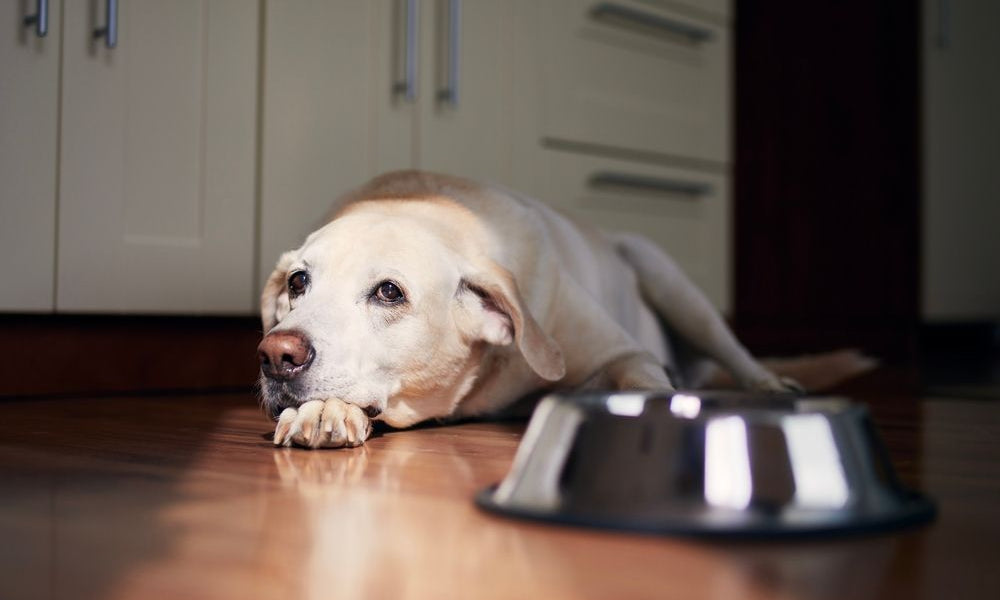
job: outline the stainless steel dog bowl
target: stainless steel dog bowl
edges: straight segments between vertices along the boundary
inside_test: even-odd
[[[485,509],[507,515],[567,523],[671,534],[722,536],[790,536],[873,531],[926,521],[934,517],[934,503],[900,485],[864,406],[841,398],[780,397],[737,393],[666,392],[549,396],[539,404],[530,422],[507,478],[477,495],[477,503]]]

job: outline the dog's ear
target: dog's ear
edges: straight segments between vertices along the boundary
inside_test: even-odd
[[[556,342],[544,332],[525,306],[513,275],[501,266],[492,263],[489,268],[463,278],[460,294],[465,294],[466,307],[473,313],[472,333],[476,338],[495,345],[507,345],[514,342],[530,367],[542,378],[549,381],[557,381],[565,375],[565,365],[561,350]]]
[[[261,317],[263,328],[265,334],[279,322],[286,315],[290,308],[286,283],[288,275],[288,268],[291,264],[294,256],[292,252],[286,252],[279,259],[275,268],[267,279],[261,297]]]

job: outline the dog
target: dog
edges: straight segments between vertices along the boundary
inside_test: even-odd
[[[679,348],[688,348],[723,367],[741,388],[765,392],[799,391],[795,382],[780,377],[750,356],[703,294],[660,247],[637,235],[607,234],[573,221],[540,201],[503,188],[439,174],[404,170],[383,175],[338,199],[326,225],[309,235],[302,247],[282,254],[264,287],[260,303],[264,336],[258,348],[262,404],[277,421],[273,443],[311,448],[361,445],[371,434],[373,419],[401,429],[429,419],[450,419],[499,413],[525,397],[552,389],[665,390],[699,385],[702,361],[684,359]]]

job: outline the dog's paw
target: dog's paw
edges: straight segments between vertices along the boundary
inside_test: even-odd
[[[280,415],[274,432],[274,445],[279,446],[289,446],[293,444],[309,448],[331,448],[360,446],[370,436],[372,428],[370,420],[360,407],[334,398],[324,401],[317,400],[306,402],[296,408],[287,408]]]

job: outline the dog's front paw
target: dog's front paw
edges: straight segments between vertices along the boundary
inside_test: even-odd
[[[370,436],[372,428],[371,422],[360,407],[334,398],[324,401],[317,400],[306,402],[296,408],[286,408],[279,417],[274,434],[274,444],[280,446],[290,446],[294,444],[309,448],[322,448],[353,447],[361,445]]]

